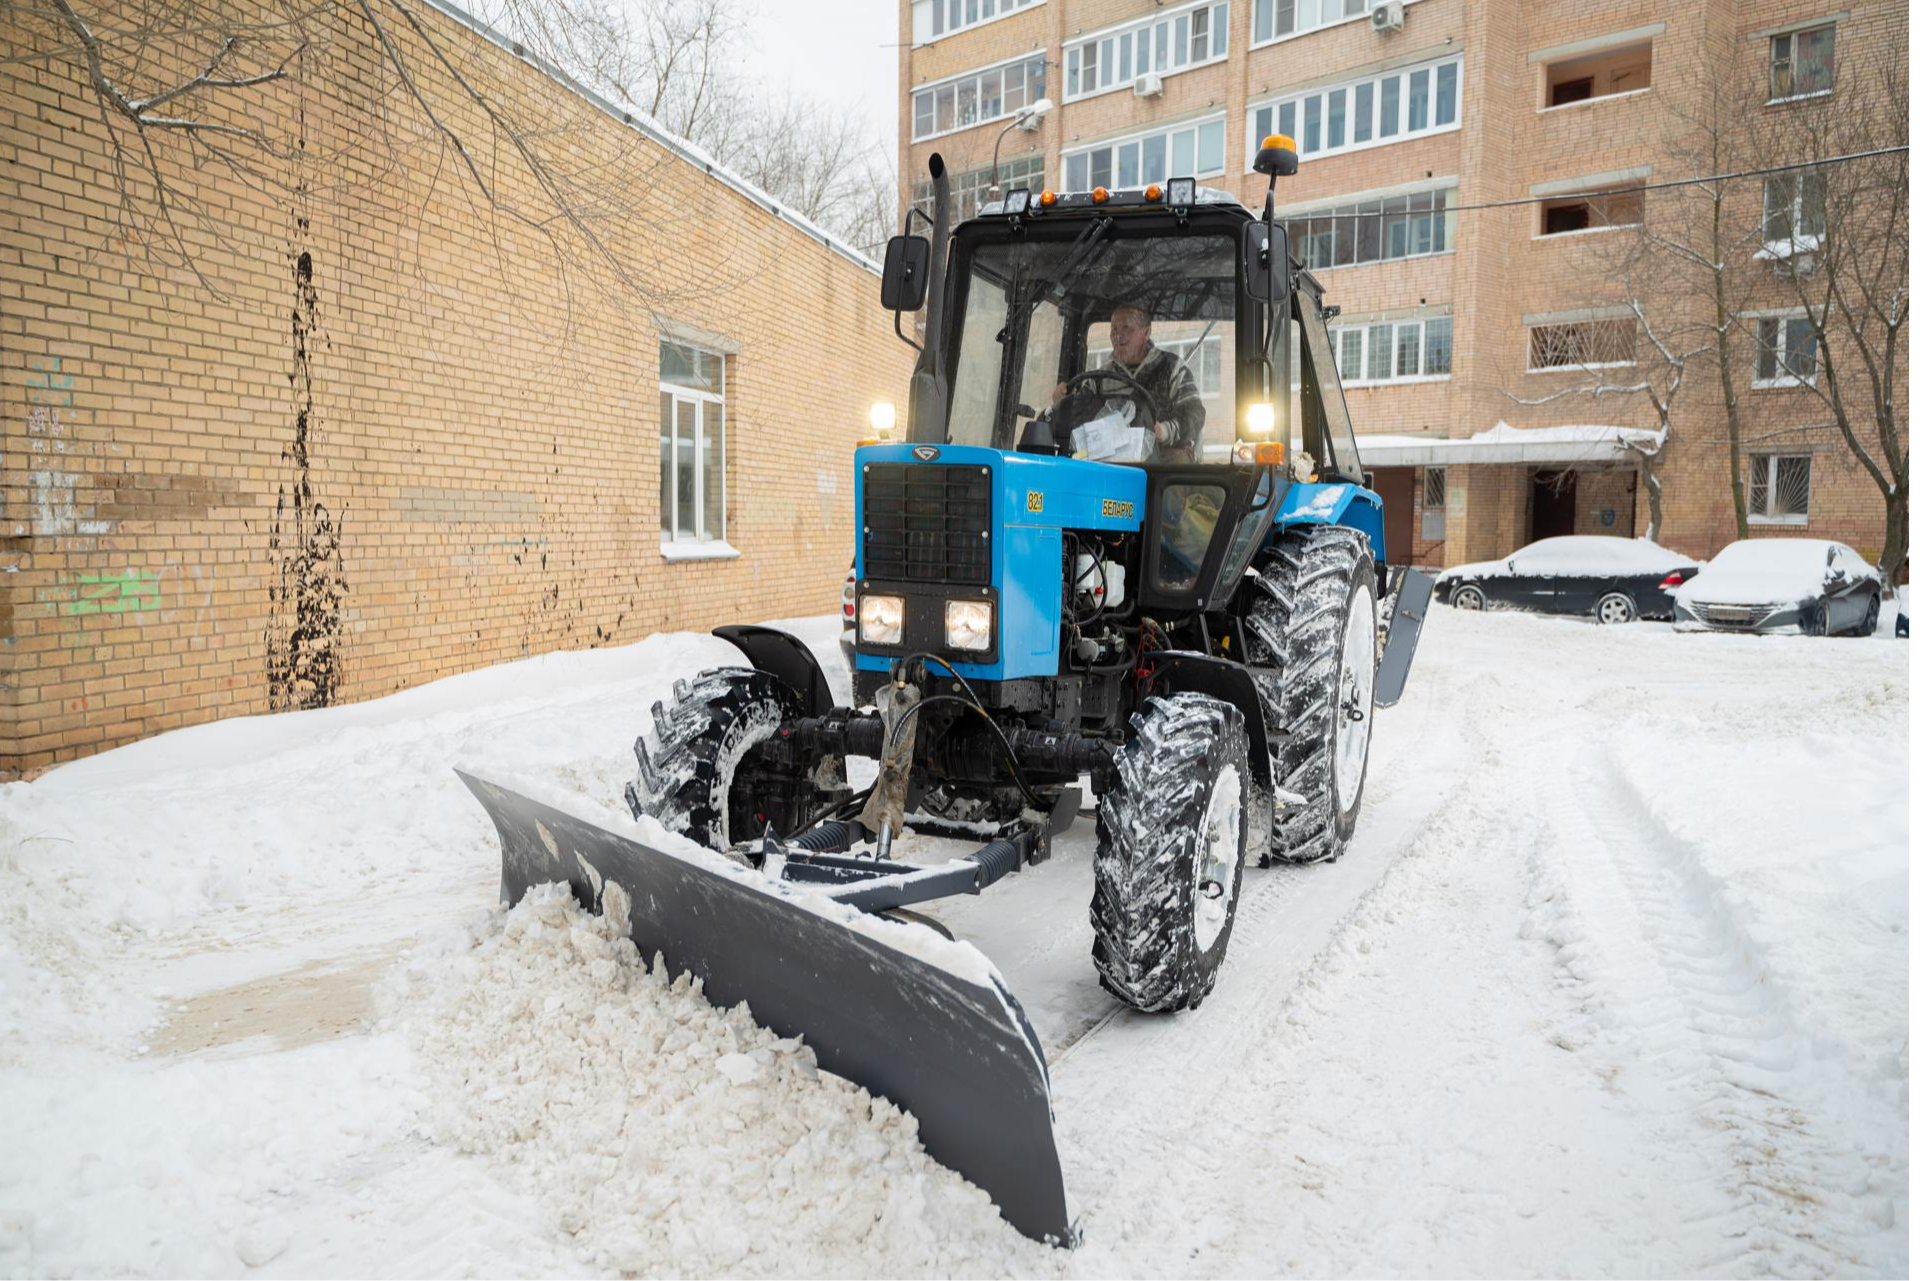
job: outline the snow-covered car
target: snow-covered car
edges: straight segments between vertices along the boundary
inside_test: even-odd
[[[1698,575],[1676,593],[1675,626],[1680,630],[1784,634],[1870,636],[1877,629],[1880,585],[1879,572],[1850,547],[1825,539],[1744,539],[1725,548]]]
[[[1527,545],[1503,560],[1461,565],[1442,571],[1434,588],[1434,599],[1464,609],[1511,608],[1551,614],[1588,615],[1602,623],[1628,623],[1642,618],[1671,619],[1673,593],[1700,571],[1699,562],[1645,539],[1579,535],[1547,538]]]

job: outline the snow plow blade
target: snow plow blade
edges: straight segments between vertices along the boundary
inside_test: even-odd
[[[746,1000],[755,1019],[782,1037],[802,1037],[822,1066],[915,1115],[924,1149],[985,1191],[1012,1226],[1031,1238],[1061,1246],[1075,1242],[1053,1131],[1048,1075],[1041,1048],[1019,1006],[985,963],[982,978],[953,972],[908,950],[933,935],[921,927],[870,917],[848,924],[854,909],[821,901],[744,870],[740,875],[657,849],[457,770],[495,824],[502,849],[501,900],[512,906],[533,886],[565,880],[586,911],[626,910],[630,936],[645,959],[660,952],[673,973],[687,971],[702,981],[706,998],[724,1009]],[[899,929],[904,947],[885,941]]]

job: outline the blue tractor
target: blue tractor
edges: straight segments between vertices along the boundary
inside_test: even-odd
[[[500,829],[506,898],[544,880],[567,879],[599,911],[616,895],[638,946],[702,977],[712,1000],[747,1000],[762,1023],[809,1039],[824,1065],[916,1112],[927,1149],[989,1190],[1012,1223],[1040,1239],[1073,1236],[1049,1123],[1047,1069],[1020,1007],[995,974],[934,962],[914,937],[942,927],[911,909],[946,895],[975,892],[1049,853],[1089,793],[1096,804],[1091,910],[1096,981],[1141,1012],[1195,1008],[1212,990],[1230,943],[1246,867],[1331,860],[1342,853],[1358,821],[1375,710],[1397,699],[1430,593],[1425,576],[1386,565],[1382,500],[1366,486],[1338,376],[1322,286],[1288,258],[1269,196],[1261,217],[1189,178],[1132,191],[1012,192],[949,232],[947,175],[935,158],[932,234],[895,237],[886,257],[882,301],[900,317],[926,307],[905,443],[867,445],[855,454],[857,611],[852,706],[838,706],[808,648],[766,627],[720,628],[748,660],[684,684],[635,746],[640,769],[626,796],[634,815],[735,861],[729,873],[471,780]],[[903,832],[968,838],[969,852],[935,865],[892,857]],[[1297,163],[1286,138],[1259,152],[1272,186]],[[844,764],[875,761],[874,782],[855,790]]]

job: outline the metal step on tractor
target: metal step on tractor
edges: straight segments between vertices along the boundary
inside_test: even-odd
[[[837,706],[809,649],[766,627],[719,628],[747,660],[683,683],[634,747],[640,772],[626,794],[641,831],[621,835],[470,777],[503,842],[503,898],[564,879],[588,908],[623,913],[641,953],[697,975],[718,1004],[747,1000],[759,1022],[810,1043],[823,1066],[916,1113],[926,1150],[988,1191],[1008,1220],[1033,1238],[1076,1239],[1052,1132],[1048,1075],[1039,1041],[992,966],[959,964],[927,946],[941,926],[911,909],[948,895],[973,894],[1049,854],[1089,793],[1096,805],[1090,916],[1096,982],[1136,1011],[1182,1011],[1208,997],[1229,950],[1246,869],[1340,856],[1358,821],[1375,712],[1398,699],[1430,594],[1427,576],[1385,565],[1382,500],[1365,486],[1317,280],[1290,259],[1273,211],[1275,181],[1297,169],[1289,139],[1269,138],[1257,158],[1272,187],[1260,216],[1189,178],[1127,191],[1009,193],[950,231],[944,165],[932,157],[935,218],[890,242],[881,295],[897,317],[925,309],[905,443],[866,445],[855,454],[857,614],[852,706]],[[907,830],[969,839],[968,853],[934,864],[893,857]],[[649,845],[652,822],[733,861]],[[875,761],[874,783],[852,789],[845,762]]]

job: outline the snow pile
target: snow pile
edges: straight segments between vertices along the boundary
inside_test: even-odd
[[[594,1267],[641,1275],[979,1274],[1049,1270],[1051,1252],[1022,1240],[1002,1221],[986,1195],[922,1153],[913,1117],[818,1068],[809,1048],[756,1026],[745,1005],[717,1011],[685,975],[673,981],[643,966],[634,946],[604,917],[583,913],[564,890],[552,885],[532,892],[514,910],[478,918],[463,932],[419,948],[379,994],[387,1024],[404,1033],[424,1073],[422,1125],[434,1141],[515,1166],[546,1215]]]

